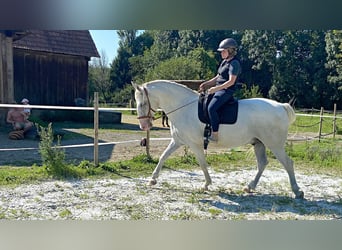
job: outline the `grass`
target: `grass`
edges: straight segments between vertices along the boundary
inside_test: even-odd
[[[295,162],[295,168],[304,171],[329,174],[342,177],[342,142],[338,140],[330,140],[320,143],[316,142],[292,143],[287,145],[287,151],[289,155]],[[78,173],[79,178],[100,178],[104,177],[113,178],[134,178],[142,176],[145,177],[150,176],[156,165],[159,160],[150,158],[145,155],[139,155],[129,160],[125,160],[114,162],[107,162],[99,164],[99,166],[94,166],[92,162],[87,161],[83,161],[78,165],[70,166],[74,172]],[[55,178],[43,167],[34,165],[30,167],[2,167],[0,173],[0,185],[16,185],[30,183],[34,183]],[[215,171],[231,171],[246,168],[246,166],[255,168],[255,161],[254,157],[249,157],[245,152],[233,151],[229,153],[209,155],[207,158],[208,162]],[[164,168],[177,169],[186,169],[190,170],[199,166],[192,153],[187,152],[184,156],[170,157],[166,162]],[[270,165],[280,165],[276,159],[269,157]]]
[[[295,162],[297,168],[305,169],[317,172],[332,174],[342,176],[342,140],[331,140],[333,139],[320,142],[316,141],[309,141],[298,143],[289,143],[287,146],[287,151],[289,155]]]
[[[296,117],[296,121],[290,126],[289,131],[291,133],[317,133],[318,135],[319,129],[320,117],[303,116],[297,115]],[[333,118],[324,118],[322,124],[322,133],[325,134],[329,134],[333,132]],[[342,135],[342,119],[336,119],[337,134]],[[319,113],[315,112],[311,113],[314,115],[319,115]],[[333,116],[330,113],[329,116]],[[338,116],[341,117],[341,115]]]
[[[320,143],[316,141],[296,142],[288,142],[286,149],[289,155],[295,162],[295,168],[310,172],[333,174],[338,176],[342,176],[342,139],[338,134],[337,139],[324,139]],[[150,158],[145,155],[139,155],[129,160],[111,162],[102,162],[98,167],[94,166],[92,162],[87,161],[83,161],[76,165],[69,164],[68,166],[77,178],[100,178],[104,177],[115,178],[132,178],[142,176],[150,176],[156,165],[159,160]],[[55,178],[43,166],[33,165],[28,167],[23,167],[3,166],[0,170],[0,186],[15,185],[38,182]],[[252,149],[250,145],[250,150],[244,151],[231,150],[230,152],[218,154],[208,154],[207,159],[210,166],[216,171],[231,171],[246,168],[255,168],[255,157]],[[185,146],[183,155],[178,157],[172,156],[165,161],[164,168],[193,170],[191,169],[200,168],[194,156]],[[314,131],[308,126],[319,121],[319,117],[307,117],[297,116],[297,120],[290,128],[290,132],[304,133]],[[107,128],[105,127],[100,129],[100,133],[120,131],[124,130],[125,125],[120,124]],[[83,127],[82,131],[86,134],[93,134],[92,124],[85,128],[83,124],[73,124],[66,127],[73,128],[79,128]],[[323,133],[329,133],[332,129],[332,119],[326,118],[323,124]],[[268,152],[270,165],[281,166],[270,152]],[[337,120],[337,128],[342,128],[342,119]],[[57,123],[56,128],[63,125]],[[135,132],[132,129],[127,131]],[[338,129],[338,133],[342,132]]]
[[[48,179],[49,177],[47,171],[43,168],[36,165],[31,166],[33,167],[11,167],[9,166],[1,167],[0,176],[0,186],[17,185],[22,184],[33,183]]]

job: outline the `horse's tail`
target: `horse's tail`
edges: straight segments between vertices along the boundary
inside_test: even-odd
[[[287,113],[289,120],[289,125],[293,123],[296,119],[296,115],[294,110],[289,103],[284,103],[283,106]]]

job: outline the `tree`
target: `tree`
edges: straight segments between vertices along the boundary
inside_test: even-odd
[[[240,52],[242,64],[242,70],[245,81],[248,85],[258,85],[261,91],[266,98],[272,85],[273,77],[273,73],[275,69],[276,59],[276,54],[278,50],[281,50],[282,42],[282,31],[262,30],[247,30],[243,32],[241,40],[241,50]]]
[[[217,61],[215,60],[215,56],[212,52],[208,52],[203,49],[205,48],[199,47],[198,47],[189,52],[189,53],[187,57],[190,59],[197,65],[198,69],[198,79],[203,80],[209,79],[213,77],[216,73],[217,65]],[[196,79],[194,78],[188,78],[191,79]]]
[[[131,49],[133,46],[134,42],[136,38],[137,32],[137,30],[118,30],[117,33],[119,37],[119,47],[124,47],[128,49]]]
[[[89,84],[89,95],[92,97],[94,92],[99,92],[99,98],[101,102],[106,102],[110,101],[111,97],[110,88],[111,90],[111,83],[109,77],[110,70],[108,66],[107,67],[108,61],[107,57],[104,51],[101,51],[101,57],[99,58],[93,59],[89,67],[89,80],[88,78]]]
[[[132,81],[132,75],[131,75],[129,59],[131,58],[131,54],[129,50],[125,47],[119,47],[117,53],[117,55],[114,59],[111,65],[110,74],[111,87],[111,91],[113,92],[124,87],[124,86]]]
[[[112,91],[117,91],[118,89],[122,89],[125,85],[130,84],[132,80],[136,80],[137,76],[144,75],[146,68],[141,66],[141,58],[145,51],[149,50],[153,43],[153,38],[150,32],[144,32],[138,36],[137,35],[138,31],[136,30],[127,31],[123,30],[119,30],[118,34],[120,38],[118,51],[117,56],[113,61],[111,68],[110,77],[112,84]]]
[[[185,57],[174,57],[169,59],[162,62],[153,69],[146,74],[145,81],[148,81],[158,79],[178,80],[195,79],[199,79],[199,66],[198,62],[194,61],[189,58]]]
[[[188,79],[204,79],[211,78],[216,73],[216,69],[220,59],[218,57],[219,53],[213,53],[217,48],[219,42],[224,38],[228,36],[232,36],[232,31],[216,31],[194,30],[166,30],[160,31],[154,30],[152,31],[146,31],[153,39],[153,45],[144,51],[143,55],[132,57],[130,60],[134,77],[134,81],[145,81],[153,76],[156,77],[161,75],[160,71],[164,66],[164,71],[166,71],[165,65],[159,66],[162,62],[170,60],[168,63],[174,66],[187,58],[188,62],[192,64],[192,66],[186,66],[186,68],[192,67],[192,68],[196,67],[196,73],[192,74],[179,74],[183,69],[179,69],[178,75],[182,75],[182,78],[189,77]],[[177,58],[182,58],[178,60],[171,60],[173,58]],[[151,72],[156,68],[155,73]]]
[[[342,104],[342,30],[331,30],[326,33],[325,39],[326,43],[327,60],[325,66],[328,71],[328,75],[327,80],[333,90],[334,90],[331,97],[332,102],[339,103],[340,108]]]
[[[215,53],[220,42],[227,37],[232,37],[238,42],[239,46],[238,56],[241,62],[242,68],[241,82],[245,84],[246,91],[262,93],[263,97],[268,97],[285,102],[296,96],[296,105],[302,107],[331,107],[332,102],[341,101],[342,57],[341,32],[337,31],[303,30],[247,30],[243,31],[235,30],[148,30],[139,35],[134,31],[120,31],[120,47],[117,55],[111,66],[112,91],[121,89],[133,79],[136,83],[154,79],[208,79],[215,75],[218,65],[221,60],[220,53]]]
[[[274,78],[273,85],[270,91],[270,97],[285,102],[289,101],[292,97],[296,97],[296,104],[301,107],[318,107],[330,105],[325,100],[329,100],[330,90],[326,83],[327,75],[324,66],[326,58],[324,39],[325,35],[323,31],[311,30],[300,30],[298,31],[286,31],[282,32],[282,56],[278,58],[275,65]]]
[[[132,49],[134,42],[136,38],[137,30],[118,30],[117,33],[119,37],[119,46],[116,57],[113,61],[111,65],[110,74],[110,78],[112,85],[111,91],[115,91],[118,89],[122,89],[124,86],[132,81],[132,75],[130,69],[130,65],[129,60],[132,56]]]

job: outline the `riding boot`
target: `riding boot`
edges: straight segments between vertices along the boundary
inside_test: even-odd
[[[217,142],[218,140],[218,132],[212,132],[211,137],[210,135],[209,140],[213,142]]]

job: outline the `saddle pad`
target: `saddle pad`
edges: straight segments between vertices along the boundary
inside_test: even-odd
[[[220,119],[220,124],[233,124],[236,122],[238,113],[238,102],[235,98],[234,100],[228,102],[219,109],[218,111]],[[201,122],[208,124],[210,121],[207,108],[210,101],[212,97],[212,95],[210,96],[200,95],[198,103],[198,116]]]

